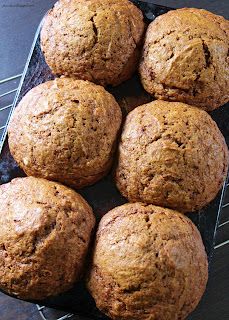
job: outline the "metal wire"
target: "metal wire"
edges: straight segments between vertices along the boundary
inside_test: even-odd
[[[218,228],[220,228],[225,225],[229,223],[229,220],[225,222],[218,225]]]
[[[225,245],[229,244],[229,240],[225,241],[215,246],[214,249],[217,249]]]
[[[227,183],[229,182],[225,183],[225,186],[224,191],[222,195],[221,202],[219,210],[226,208],[228,208],[229,207],[229,203],[223,203],[223,199],[225,198],[226,193],[229,193],[229,183]],[[224,246],[229,244],[229,240],[225,240],[227,241],[222,242],[219,244],[214,246],[214,250],[218,249]],[[229,220],[226,221],[222,223],[218,224],[217,230],[225,226],[229,223]]]
[[[21,74],[15,75],[4,79],[0,80],[0,84],[2,84],[16,79],[21,77],[22,76],[22,72]]]
[[[4,107],[1,107],[0,110],[0,112],[7,109],[12,107],[13,104],[11,104]]]
[[[15,97],[15,94],[12,98],[12,103],[8,104],[9,105],[1,106],[0,108],[0,112],[2,112],[5,110],[9,110],[9,114],[7,115],[5,119],[3,117],[4,122],[3,123],[0,127],[0,130],[3,130],[2,134],[0,136],[0,154],[4,139],[4,137],[6,134],[7,127],[11,113],[11,112],[13,105],[13,101]],[[7,78],[0,80],[0,85],[2,85],[8,82],[13,82],[13,80],[18,79],[21,77],[21,74],[17,74]],[[14,88],[10,90],[1,94],[0,97],[1,98],[6,96],[17,92],[18,88]],[[11,84],[15,86],[13,83]]]
[[[40,315],[42,319],[43,320],[47,320],[44,315],[42,311],[42,310],[46,308],[43,306],[36,305],[37,308]]]
[[[43,320],[49,320],[46,316],[44,312],[45,312],[45,310],[49,309],[43,306],[37,305],[36,306],[40,315],[42,319]],[[73,315],[75,314],[67,313],[66,314],[60,317],[55,319],[56,320],[62,320],[71,319],[75,316]]]
[[[40,33],[40,29],[43,22],[43,20],[42,20],[38,27],[37,31],[34,38],[25,66],[24,70],[22,74],[20,74],[6,78],[6,79],[1,80],[0,84],[3,84],[9,81],[15,80],[15,79],[20,77],[20,82],[18,88],[12,90],[7,92],[0,96],[0,98],[9,94],[12,93],[16,92],[15,96],[14,97],[13,103],[7,118],[2,136],[0,136],[0,155],[3,147],[3,146],[7,133],[7,128],[12,114],[16,105],[20,92],[26,73],[36,44]]]
[[[19,88],[14,88],[16,89],[13,89],[0,95],[0,99],[1,98],[5,96],[13,93],[17,91],[18,89]]]

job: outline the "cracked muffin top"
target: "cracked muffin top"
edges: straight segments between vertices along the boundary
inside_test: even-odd
[[[148,104],[137,107],[127,117],[122,134],[119,149],[119,156],[116,174],[116,183],[121,193],[131,202],[140,201],[174,209],[183,212],[195,211],[202,208],[215,198],[222,185],[227,173],[228,165],[228,150],[224,138],[216,124],[204,110],[178,102],[169,102],[158,100]]]
[[[176,211],[150,205],[137,203],[123,205],[112,210],[101,219],[97,233],[92,264],[89,276],[88,287],[96,302],[97,307],[113,319],[138,320],[150,320],[154,319],[167,320],[183,320],[197,305],[205,289],[208,276],[208,267],[207,258],[199,231],[189,219]]]
[[[121,111],[119,106],[112,95],[102,87],[86,81],[67,78],[60,78],[53,81],[49,81],[34,88],[25,95],[15,110],[9,128],[9,145],[11,153],[21,168],[29,175],[57,181],[76,188],[80,188],[94,183],[107,174],[111,166],[115,144],[117,134],[121,124]]]
[[[103,85],[117,85],[131,77],[137,66],[143,34],[145,29],[144,25],[142,12],[128,0],[59,0],[49,12],[45,19],[41,34],[41,45],[46,61],[54,74],[61,75],[67,75],[79,79],[88,80]]]
[[[84,261],[86,256],[91,234],[95,224],[95,219],[91,208],[83,198],[74,191],[57,183],[32,177],[14,179],[10,183],[0,186],[0,200],[1,206],[0,223],[1,227],[0,232],[0,289],[24,299],[42,299],[52,295],[56,295],[69,289],[80,277],[83,270]]]
[[[146,91],[158,99],[183,102],[200,107],[207,111],[210,111],[219,107],[229,101],[229,59],[228,55],[229,45],[229,21],[220,16],[211,13],[205,10],[197,9],[185,8],[169,12],[155,19],[149,26],[147,32],[141,61],[139,69],[142,83]]]

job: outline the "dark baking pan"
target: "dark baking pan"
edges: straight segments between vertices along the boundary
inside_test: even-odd
[[[58,296],[39,301],[39,304],[58,309],[66,310],[81,315],[85,319],[108,319],[97,310],[93,301],[83,283],[77,283],[73,289],[65,293]],[[109,210],[126,202],[126,201],[118,192],[112,179],[112,173],[99,182],[92,186],[83,189],[78,191],[83,195],[93,208],[96,215],[97,221]],[[54,78],[45,62],[44,58],[40,49],[39,35],[40,31],[39,27],[27,62],[20,86],[14,104],[14,108],[28,90],[41,83]],[[188,215],[201,232],[208,256],[209,261],[210,261],[214,243],[215,231],[220,213],[222,192],[220,192],[214,201],[204,209],[196,213]],[[149,96],[143,89],[141,85],[137,73],[132,79],[115,88],[107,88],[116,98],[120,104],[123,111],[124,115],[136,106],[152,100]],[[5,139],[0,157],[0,184],[7,183],[13,178],[25,175],[10,155],[8,144],[6,135]],[[143,11],[147,23],[154,20],[156,16],[165,13],[171,9],[144,1],[132,1]],[[229,144],[229,120],[228,105],[225,106],[211,113],[212,117],[216,121],[228,144]],[[31,301],[36,303],[38,301]]]

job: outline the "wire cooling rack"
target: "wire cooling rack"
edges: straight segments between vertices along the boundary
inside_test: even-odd
[[[13,109],[14,101],[22,74],[18,74],[9,77],[5,79],[0,80],[0,154],[3,142],[7,133],[7,129],[8,125]],[[218,222],[216,238],[214,250],[218,250],[220,248],[229,244],[228,233],[229,235],[229,184],[228,180],[225,182],[221,198],[220,208],[221,212],[220,217]],[[83,320],[82,318],[76,315],[69,313],[65,313],[60,311],[58,316],[53,317],[52,313],[53,310],[44,306],[36,305],[39,314],[42,320],[64,320],[68,319],[75,320]]]
[[[79,317],[77,317],[74,315],[70,313],[65,313],[61,315],[57,318],[53,319],[53,316],[51,319],[49,312],[50,314],[51,309],[44,307],[45,306],[36,305],[37,308],[42,320],[64,320],[69,319],[80,320]]]
[[[13,104],[14,99],[17,91],[20,79],[22,75],[23,74],[19,74],[0,80],[0,152],[7,130],[8,123],[12,112]]]

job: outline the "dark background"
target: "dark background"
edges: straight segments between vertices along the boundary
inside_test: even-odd
[[[0,80],[18,74],[22,73],[34,36],[37,26],[45,13],[55,2],[55,0],[0,0]],[[198,308],[192,316],[192,320],[229,320],[229,243],[215,249],[208,286],[206,293]],[[0,320],[36,320],[41,319],[38,313],[36,306],[10,298],[0,293]],[[229,18],[229,0],[204,0],[180,1],[164,0],[158,1],[154,0],[150,2],[175,8],[182,7],[193,7],[204,8]],[[229,238],[228,229],[229,225],[225,225],[217,232],[217,243],[225,242]],[[49,311],[49,319],[55,319],[58,314],[53,311]],[[229,214],[227,208],[225,208],[223,214],[225,222]],[[4,99],[0,99],[0,108],[2,105]],[[0,86],[0,93],[8,87],[2,89]],[[17,86],[17,80],[12,83]],[[226,196],[229,201],[229,191]],[[11,97],[6,99],[13,99]]]

